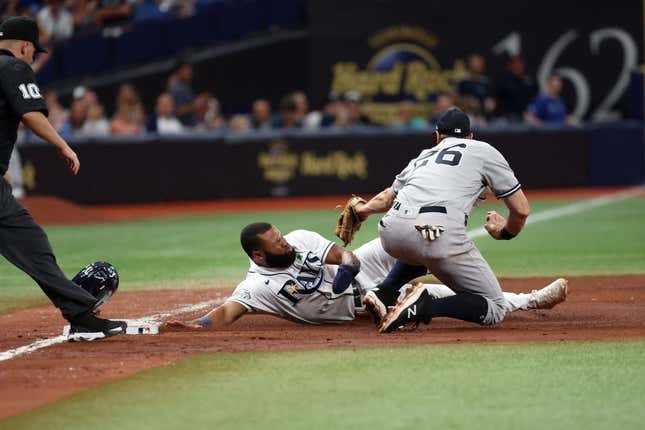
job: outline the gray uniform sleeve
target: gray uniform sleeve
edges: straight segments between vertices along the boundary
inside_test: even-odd
[[[46,116],[49,114],[39,88],[36,83],[34,73],[30,66],[21,61],[16,60],[6,63],[0,71],[0,87],[11,107],[16,114],[20,117],[26,113],[36,111],[40,111]]]
[[[498,199],[507,197],[519,190],[521,186],[510,166],[508,162],[500,152],[492,146],[488,145],[488,149],[484,155],[483,168],[483,175],[486,185],[490,186]]]
[[[413,170],[415,166],[416,158],[409,162],[405,169],[398,174],[395,179],[391,187],[396,195],[403,187],[407,183],[409,175]]]

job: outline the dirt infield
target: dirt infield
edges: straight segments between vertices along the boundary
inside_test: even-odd
[[[266,316],[248,316],[220,332],[190,333],[171,333],[143,336],[121,336],[93,343],[62,343],[0,363],[0,418],[20,413],[65,397],[85,389],[127,377],[137,372],[196,354],[221,352],[299,350],[338,347],[354,348],[380,346],[402,346],[414,344],[444,344],[490,342],[553,342],[577,340],[600,340],[645,338],[645,276],[616,276],[612,277],[570,277],[570,296],[566,302],[551,310],[516,312],[499,326],[488,328],[449,319],[438,319],[415,332],[379,335],[369,319],[364,318],[339,326],[305,326]],[[224,292],[217,289],[193,290],[119,293],[103,312],[108,317],[136,318],[215,298]],[[0,315],[0,351],[28,344],[36,340],[59,335],[65,322],[52,306]],[[552,279],[502,279],[504,290],[519,292],[541,287]]]

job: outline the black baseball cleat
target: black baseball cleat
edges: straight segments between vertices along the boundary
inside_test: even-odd
[[[430,323],[431,317],[419,315],[421,308],[420,304],[425,300],[432,300],[432,298],[423,284],[419,283],[407,290],[406,294],[387,315],[383,320],[379,328],[379,333],[388,333],[413,323],[416,327],[420,322]]]
[[[115,321],[99,318],[90,312],[89,312],[70,318],[69,317],[70,329],[68,336],[68,341],[92,341],[126,333],[127,323],[123,321]]]

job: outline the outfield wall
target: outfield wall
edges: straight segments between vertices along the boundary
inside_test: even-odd
[[[76,178],[68,174],[52,149],[42,144],[32,143],[20,147],[23,160],[23,174],[29,194],[52,195],[87,204],[107,204],[285,196],[305,196],[374,193],[390,185],[395,175],[423,149],[431,145],[434,135],[429,131],[414,132],[396,129],[363,128],[344,131],[254,133],[246,135],[213,134],[171,137],[150,136],[136,139],[77,140],[71,142],[81,161],[81,172]],[[631,185],[645,182],[645,147],[642,124],[635,122],[610,125],[558,128],[519,127],[499,129],[489,128],[477,132],[478,137],[495,145],[508,158],[524,188],[545,188]]]

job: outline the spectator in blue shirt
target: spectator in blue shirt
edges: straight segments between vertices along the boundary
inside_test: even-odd
[[[539,124],[543,123],[552,124],[564,124],[570,121],[567,116],[567,109],[561,96],[562,88],[562,79],[557,75],[552,75],[547,79],[546,90],[546,94],[539,95],[528,107],[525,116],[526,122],[533,124]]]

